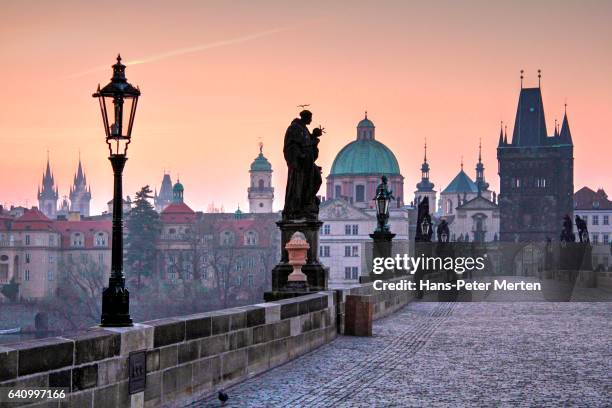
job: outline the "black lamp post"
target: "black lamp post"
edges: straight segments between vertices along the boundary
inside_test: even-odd
[[[122,174],[127,158],[126,154],[131,138],[131,133],[140,91],[127,82],[125,75],[125,66],[121,62],[120,54],[117,58],[117,63],[113,65],[113,76],[110,83],[101,89],[98,84],[97,92],[92,95],[99,100],[109,153],[109,159],[112,165],[114,177],[113,213],[112,236],[112,257],[111,274],[109,280],[109,286],[103,289],[101,327],[124,327],[133,325],[129,313],[129,292],[125,286],[125,277],[123,273],[123,233]]]
[[[392,192],[388,189],[386,176],[382,176],[380,185],[378,185],[374,199],[376,206],[377,226],[374,232],[370,236],[373,240],[373,258],[386,258],[391,257],[392,249],[392,240],[395,235],[391,232],[388,224],[390,203],[393,198]],[[393,277],[393,271],[386,271],[381,275],[370,274],[370,279],[388,279]],[[361,279],[362,283],[368,279]]]

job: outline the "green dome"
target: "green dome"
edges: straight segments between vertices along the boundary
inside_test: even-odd
[[[400,170],[397,160],[392,151],[383,144],[373,139],[358,139],[345,146],[337,155],[332,165],[330,175],[378,174],[395,175],[400,175]]]
[[[364,119],[359,122],[357,126],[360,127],[369,127],[374,128],[374,125],[372,121],[367,118],[367,115]]]
[[[265,158],[261,152],[260,153],[252,163],[250,167],[250,171],[265,171],[269,172],[273,170],[272,169],[270,162]]]
[[[180,192],[184,191],[184,188],[182,184],[178,181],[177,182],[173,187],[173,191],[175,192],[182,191]]]

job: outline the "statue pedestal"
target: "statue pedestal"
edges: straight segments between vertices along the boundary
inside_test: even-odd
[[[323,290],[327,290],[328,274],[328,268],[324,267],[318,260],[319,238],[319,230],[323,222],[316,220],[284,220],[276,222],[281,231],[281,259],[278,265],[276,265],[272,271],[272,292],[314,292]],[[301,271],[307,276],[306,286],[303,282],[289,282],[288,277],[293,271],[293,267],[289,263],[289,258],[288,253],[285,247],[290,240],[294,233],[299,231],[304,234],[308,243],[310,246],[307,253],[307,263],[301,267]],[[265,298],[271,298],[267,293]]]
[[[373,263],[375,258],[392,258],[392,240],[396,234],[386,231],[376,231],[369,235],[373,240],[372,255],[372,261]],[[395,269],[393,270],[386,270],[381,274],[374,274],[372,269],[368,278],[364,277],[363,282],[360,278],[360,283],[365,283],[365,281],[371,282],[375,280],[387,280],[392,279],[395,275]]]

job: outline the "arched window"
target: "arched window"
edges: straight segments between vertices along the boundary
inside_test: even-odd
[[[259,189],[263,189],[265,186],[265,184],[263,179],[259,179],[258,184]]]
[[[71,234],[71,246],[74,247],[83,247],[84,245],[84,235],[79,232],[75,232]]]
[[[248,246],[253,246],[257,245],[257,241],[258,241],[257,233],[254,231],[247,231],[244,236],[244,244]]]
[[[234,244],[234,233],[230,231],[223,231],[220,236],[220,241],[221,245],[226,246],[230,246]]]
[[[446,201],[447,206],[446,210],[447,214],[452,214],[453,212],[453,203],[450,199]]]
[[[336,185],[335,188],[335,198],[340,198],[341,196],[341,187],[340,185]]]
[[[108,235],[106,232],[100,231],[95,233],[94,238],[94,246],[97,247],[107,247],[108,245]]]

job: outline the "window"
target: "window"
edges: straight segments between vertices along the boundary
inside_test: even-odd
[[[107,234],[103,232],[98,232],[95,234],[94,245],[97,247],[106,247],[107,245]]]
[[[242,284],[242,277],[240,276],[239,275],[236,279],[236,284],[237,286],[241,286]]]
[[[29,269],[26,269],[24,275],[24,277],[25,281],[29,281],[30,279],[30,273]]]
[[[25,245],[30,245],[31,243],[31,239],[29,234],[26,234],[25,237]]]
[[[582,218],[584,221],[584,222],[588,224],[588,217],[589,216],[586,215],[582,216]]]
[[[351,247],[351,253],[353,257],[358,257],[358,245],[357,247],[356,245]]]
[[[250,274],[248,276],[248,284],[249,286],[253,286],[254,284],[254,275]]]
[[[81,232],[76,232],[71,235],[71,245],[74,247],[82,247],[83,245],[83,234],[79,233]]]
[[[325,224],[323,227],[323,235],[330,235],[330,232],[331,228],[329,224]]]
[[[244,237],[245,243],[245,245],[249,246],[253,246],[257,245],[257,233],[254,231],[247,231]]]
[[[4,283],[8,282],[8,264],[0,264],[0,282]]]
[[[48,281],[53,281],[54,279],[54,272],[51,270],[49,270],[47,275]]]
[[[345,279],[349,280],[350,279],[357,280],[359,272],[358,267],[345,267]]]
[[[597,215],[593,215],[592,218],[592,225],[599,225],[599,216]]]
[[[345,225],[345,235],[351,235],[351,225]]]
[[[30,263],[31,259],[31,257],[29,253],[26,253],[25,256],[25,263],[28,264]]]
[[[234,242],[234,234],[230,231],[225,231],[221,233],[221,244],[225,246],[229,246],[233,244]]]
[[[265,180],[261,179],[258,181],[258,185],[259,189],[264,189],[264,181]]]
[[[355,195],[355,201],[358,202],[364,202],[365,200],[365,186],[363,185],[358,185],[356,186]]]
[[[608,215],[604,215],[603,218],[603,225],[609,225],[609,217]]]
[[[598,234],[592,234],[592,240],[591,238],[592,243],[597,244],[598,242]]]
[[[324,245],[320,246],[320,256],[323,257],[329,257],[330,255],[330,247],[327,245]]]
[[[54,263],[55,261],[55,255],[53,254],[49,254],[48,257],[48,262],[50,263]]]
[[[352,235],[357,235],[359,234],[359,230],[358,225],[352,225]]]
[[[55,236],[53,235],[49,235],[49,246],[53,247],[54,245],[55,247]]]
[[[335,188],[335,198],[341,198],[341,187],[340,185],[336,185]]]
[[[345,246],[345,252],[344,256],[347,257],[351,257],[351,246]]]
[[[608,244],[609,242],[609,235],[607,234],[603,234],[603,242],[604,244]]]
[[[446,213],[448,214],[452,214],[453,212],[453,203],[450,199],[446,201]]]
[[[358,246],[356,245],[352,246],[345,246],[345,257],[358,257]]]
[[[354,224],[356,225],[345,225],[345,235],[358,235],[358,225]]]

